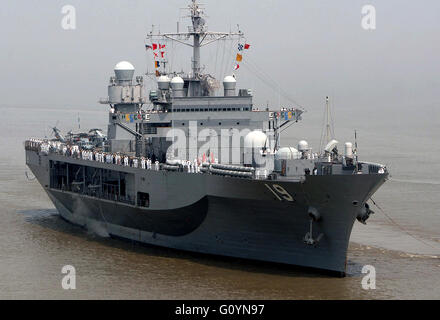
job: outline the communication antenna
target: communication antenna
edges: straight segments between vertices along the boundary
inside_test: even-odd
[[[334,139],[334,130],[333,121],[331,113],[329,97],[327,95],[326,98],[326,106],[324,116],[324,123],[322,131],[321,138],[320,146],[321,152],[323,152],[325,147],[330,141]]]
[[[187,32],[180,32],[180,25],[177,33],[166,33],[154,32],[154,28],[147,36],[150,41],[163,40],[168,40],[182,44],[191,47],[193,50],[192,65],[192,78],[199,78],[202,73],[200,51],[201,47],[205,46],[223,39],[241,38],[245,35],[241,31],[235,32],[218,32],[208,31],[204,17],[206,17],[202,4],[198,4],[196,0],[192,0],[190,4],[185,9],[189,11],[189,15],[187,17],[191,18],[192,25],[189,27]]]
[[[355,147],[354,152],[355,156],[355,160],[356,164],[358,160],[357,149],[358,151],[357,136],[357,132],[355,128]]]

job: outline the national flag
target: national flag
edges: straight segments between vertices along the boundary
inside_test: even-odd
[[[155,67],[158,68],[160,67],[160,62],[159,61],[155,61]]]
[[[250,48],[250,44],[245,44],[244,46],[244,50],[245,48],[246,50]]]
[[[240,65],[239,64],[235,64],[234,69],[235,70],[236,70],[240,68]]]
[[[236,59],[236,61],[241,62],[243,58],[244,57],[240,54],[237,54]]]
[[[152,46],[153,50],[157,50],[158,46],[157,44],[152,44]]]
[[[238,50],[241,51],[242,51],[244,47],[243,44],[238,44]]]

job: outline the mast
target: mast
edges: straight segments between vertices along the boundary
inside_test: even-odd
[[[330,111],[329,102],[329,98],[327,95],[326,100],[326,117],[325,115],[326,121],[326,136],[325,145],[329,143],[331,138],[331,134],[330,119]]]
[[[326,104],[324,116],[324,125],[322,129],[322,131],[320,143],[320,148],[321,152],[323,152],[325,147],[330,141],[334,139],[334,132],[333,123],[330,106],[329,98],[330,97],[326,96]]]
[[[188,28],[188,32],[180,32],[178,29],[176,33],[153,33],[153,30],[146,36],[150,41],[161,40],[170,40],[175,41],[181,44],[189,46],[193,48],[192,67],[192,79],[201,79],[201,56],[200,52],[201,47],[205,46],[222,39],[229,39],[240,38],[244,36],[244,33],[239,30],[236,32],[212,32],[207,30],[206,23],[204,18],[205,14],[201,4],[200,4],[195,0],[191,0],[191,2],[185,10],[189,10],[192,26]]]
[[[196,0],[192,0],[192,4],[190,6],[192,23],[194,32],[193,37],[193,71],[194,77],[200,73],[200,37],[204,30],[205,22],[201,15],[203,12],[199,7],[196,2]]]

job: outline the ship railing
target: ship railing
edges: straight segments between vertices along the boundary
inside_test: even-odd
[[[198,160],[190,161],[179,161],[179,163],[170,163],[162,164],[157,161],[153,162],[151,158],[130,156],[119,153],[110,153],[95,149],[89,150],[83,149],[76,145],[70,145],[56,141],[28,140],[25,144],[26,149],[36,151],[45,154],[54,154],[80,160],[90,161],[117,165],[125,167],[138,168],[148,170],[160,171],[161,170],[186,172],[191,173],[202,173],[202,166]]]
[[[37,139],[31,139],[25,141],[25,150],[34,151],[40,151],[41,146],[44,142],[43,140]]]

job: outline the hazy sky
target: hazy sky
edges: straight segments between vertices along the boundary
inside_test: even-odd
[[[216,31],[235,30],[238,23],[252,47],[243,60],[250,61],[273,79],[296,100],[310,109],[322,108],[325,95],[330,95],[340,107],[419,107],[439,105],[440,83],[440,0],[413,1],[401,0],[362,1],[356,0],[275,0],[271,1],[231,0],[205,0],[209,29]],[[0,7],[0,32],[1,36],[0,67],[3,79],[0,87],[1,105],[11,105],[77,107],[97,107],[99,98],[106,96],[108,80],[116,63],[122,59],[134,63],[138,75],[152,69],[152,57],[144,50],[145,36],[153,24],[159,26],[162,32],[174,32],[180,15],[178,8],[186,6],[189,0],[95,0],[91,1],[27,0],[17,1],[5,0]],[[237,73],[240,87],[253,88],[255,103],[278,105],[278,93],[268,87],[246,68],[241,68]],[[202,64],[210,65],[209,70],[218,74],[222,66],[226,73],[232,74],[234,48],[230,49],[229,44],[219,44],[202,51]],[[366,4],[375,5],[377,12],[377,29],[372,32],[361,28],[361,7]],[[61,28],[61,8],[68,3],[76,8],[77,30],[67,32]],[[186,65],[174,58],[174,63],[180,69],[189,70],[191,53],[181,47],[174,50],[174,56],[185,56]],[[181,30],[189,21],[181,19]]]

